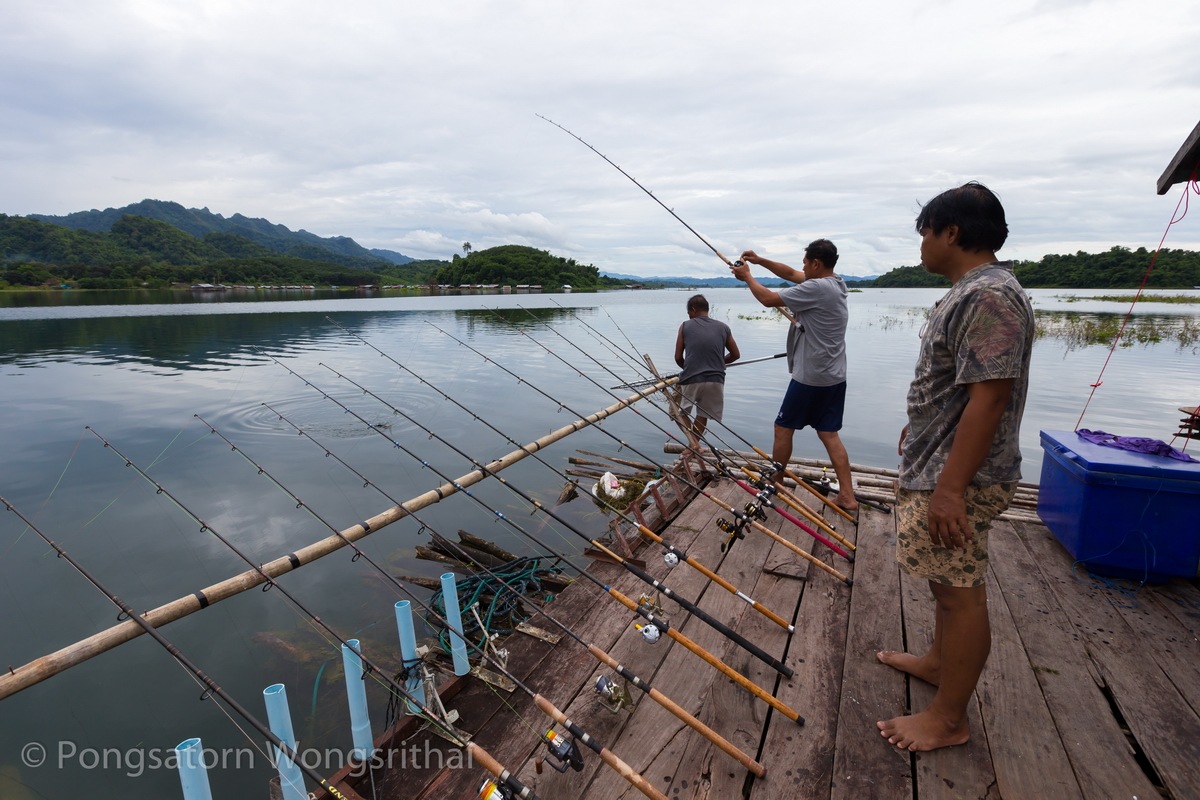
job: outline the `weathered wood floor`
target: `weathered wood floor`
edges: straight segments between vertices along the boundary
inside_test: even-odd
[[[782,677],[667,600],[662,601],[673,624],[804,717],[800,727],[668,639],[650,646],[632,629],[635,618],[589,583],[577,582],[553,603],[553,613],[763,764],[768,774],[758,779],[647,697],[635,692],[636,711],[615,715],[600,706],[592,689],[598,675],[610,672],[566,637],[557,647],[526,637],[510,642],[510,668],[670,797],[766,800],[808,798],[1007,798],[1200,798],[1200,587],[1184,579],[1128,593],[1073,569],[1071,558],[1042,525],[1001,521],[992,532],[989,589],[994,648],[971,707],[972,740],[964,746],[919,755],[897,752],[877,733],[875,722],[926,705],[934,689],[876,662],[879,649],[923,649],[931,638],[933,604],[927,586],[902,574],[894,563],[894,517],[863,506],[858,528],[827,513],[826,519],[858,546],[855,563],[848,563],[772,512],[770,527],[854,579],[850,587],[759,532],[751,531],[723,557],[716,519],[726,515],[716,504],[697,496],[662,535],[796,626],[791,635],[684,564],[668,572],[655,545],[641,549],[649,571],[795,669],[791,680]],[[551,726],[521,691],[499,699],[495,691],[472,679],[448,704],[464,716],[459,725],[547,800],[635,798],[641,794],[588,751],[583,772],[536,770],[537,735]],[[397,770],[375,777],[378,797],[475,798],[484,772],[451,767]],[[598,563],[593,572],[636,600],[646,586],[620,568]],[[739,509],[750,497],[726,479],[709,487],[711,492]]]

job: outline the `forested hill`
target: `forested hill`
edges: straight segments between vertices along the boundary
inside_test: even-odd
[[[396,264],[404,264],[415,260],[394,251],[364,248],[349,237],[320,237],[305,230],[293,231],[282,225],[236,213],[228,218],[204,209],[188,209],[175,202],[148,199],[120,208],[82,211],[62,216],[33,214],[28,217],[73,229],[98,233],[109,232],[124,216],[131,215],[166,223],[199,239],[211,234],[229,234],[249,240],[276,254],[368,269],[379,269],[381,261]]]
[[[1200,252],[1182,250],[1162,249],[1155,260],[1154,254],[1144,248],[1132,249],[1115,246],[1105,252],[1093,254],[1078,252],[1072,255],[1046,255],[1039,261],[1017,261],[1014,266],[1016,276],[1025,288],[1136,288],[1154,261],[1145,286],[1152,288],[1189,288],[1200,286]],[[951,285],[945,278],[928,273],[920,265],[895,269],[871,281],[856,282],[857,286],[909,288],[914,287],[943,287]]]
[[[517,245],[504,245],[472,253],[467,246],[465,256],[455,255],[450,263],[437,269],[431,280],[439,284],[454,286],[465,284],[480,285],[503,285],[534,284],[557,287],[564,285],[586,289],[625,286],[625,281],[600,275],[596,266],[578,264],[574,259],[565,259],[541,250]]]

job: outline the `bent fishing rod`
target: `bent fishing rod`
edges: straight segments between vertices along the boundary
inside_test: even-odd
[[[752,758],[633,672],[595,644],[586,640],[576,631],[562,622],[539,604],[531,603],[529,607],[587,650],[598,661],[608,667],[735,760],[759,777],[765,776],[765,767]],[[367,486],[373,488],[393,504],[403,506],[383,489],[279,411],[264,403],[267,408],[316,446],[322,449],[327,457],[332,457]],[[447,537],[442,537],[446,545],[454,549],[465,563],[470,563],[490,577],[519,600],[523,594],[501,575],[474,557],[461,546]],[[347,541],[357,554],[419,604],[425,607],[410,589],[351,542]],[[414,512],[409,510],[409,515],[425,530],[437,535],[437,530]]]
[[[169,491],[91,427],[85,428],[146,481],[196,522],[203,532],[207,531],[253,569],[266,583],[266,588],[277,590],[301,614],[344,646],[350,647],[349,643],[319,616],[315,614],[257,564],[230,540],[192,511]],[[469,754],[477,758],[498,779],[523,798],[532,798],[536,796],[512,774],[481,748],[468,740],[464,741],[451,726],[442,721],[441,717],[412,695],[363,653],[357,654],[368,672],[379,677],[395,695],[403,698],[422,711],[422,715],[432,724],[442,730],[448,740],[461,747]],[[153,636],[158,632],[147,620],[137,617],[145,630]],[[323,778],[313,777],[324,786]]]
[[[508,489],[531,505],[549,516],[582,539],[600,550],[627,570],[672,600],[733,642],[786,677],[792,677],[794,671],[758,646],[716,619],[691,601],[679,595],[666,585],[627,559],[623,558],[500,476],[492,473],[493,477]],[[468,454],[391,403],[329,366],[322,364],[325,368],[389,408],[395,413],[427,433],[429,437],[437,440],[474,465],[477,470],[485,472],[486,468]],[[419,456],[388,436],[388,440],[444,480],[450,479]],[[503,515],[470,492],[462,490],[489,511],[507,520]],[[510,521],[513,526],[556,556],[566,559]],[[362,422],[367,421],[355,414]],[[582,574],[589,574],[583,569]]]
[[[802,726],[804,720],[799,714],[683,634],[666,620],[654,614],[642,604],[634,601],[612,586],[602,582],[587,570],[576,567],[577,572],[595,584],[629,610],[642,617],[651,625],[677,642],[751,693]],[[379,428],[327,393],[321,392],[324,397],[339,406],[422,465],[449,483],[455,490],[468,496],[494,516],[564,563],[570,563],[569,559],[529,533],[503,513],[476,496],[458,481],[450,478]],[[520,496],[536,509],[549,515],[608,555],[612,560],[665,594],[661,584],[638,567],[576,529],[537,500],[524,494],[502,477],[466,456],[475,465],[475,470],[483,477],[491,475],[511,492]],[[732,641],[745,638],[713,619],[711,626]],[[439,438],[435,432],[417,422],[393,407],[394,411],[434,438]],[[305,384],[316,390],[322,391],[306,379]],[[751,647],[757,649],[752,643],[746,642]]]
[[[361,797],[349,789],[349,796],[341,792],[311,767],[306,764],[293,747],[283,741],[267,726],[245,708],[135,610],[106,587],[101,582],[6,499],[0,496],[0,503],[19,518],[62,558],[95,588],[120,610],[123,616],[133,620],[165,650],[183,668],[206,689],[201,699],[215,695],[276,748],[278,753],[289,760],[322,788],[334,797],[348,800]]]
[[[731,513],[742,522],[749,522],[753,527],[832,575],[848,585],[852,585],[852,581],[840,572],[788,540],[740,512],[686,477],[679,475],[680,480],[724,510]],[[433,327],[544,396],[561,407],[573,412],[568,406],[538,387],[431,322],[426,322]],[[597,387],[611,395],[611,391],[528,333],[513,325],[516,330]],[[607,430],[603,425],[595,424],[596,429],[611,437],[623,447],[628,448],[661,470],[666,470],[665,466]],[[800,527],[811,536],[849,560],[854,560],[848,553],[811,528],[801,523]],[[636,409],[632,409],[638,416],[648,422],[671,439],[679,441],[671,432]],[[553,332],[589,356],[584,350],[551,327]],[[653,400],[646,400],[657,409],[663,411]],[[504,320],[503,315],[496,315],[499,319]]]
[[[454,634],[480,652],[481,660],[486,661],[528,695],[539,709],[591,749],[608,765],[646,796],[658,800],[667,799],[626,763],[608,749],[538,692],[532,690],[487,650],[486,643],[479,646],[467,638],[463,630],[455,628],[449,619],[440,614],[405,587],[332,525],[267,470],[207,421],[197,415],[197,419],[232,449],[296,503],[297,508],[303,508],[318,521],[343,539],[355,552],[354,560],[363,559],[382,574],[387,575],[395,587],[410,597],[430,616]],[[539,736],[552,750],[556,740],[548,733]],[[582,770],[582,760],[575,762]]]
[[[647,526],[635,520],[603,498],[597,497],[600,502],[626,522],[636,527],[644,536],[657,543],[666,551],[668,560],[672,555],[692,567],[727,591],[743,600],[760,613],[790,633],[794,631],[794,626],[789,622],[740,590],[731,583],[678,547],[667,542]],[[474,412],[441,389],[363,337],[342,327],[335,321],[327,317],[329,321],[409,374],[419,382],[429,388],[510,443],[523,450],[553,473],[566,480],[571,480],[566,474],[518,442],[496,426]]]
[[[537,113],[538,117],[563,131],[581,143],[621,173],[670,214],[716,255],[723,263],[730,267],[740,265],[741,261],[733,262],[728,259],[707,240],[654,194],[631,175],[586,141],[565,127],[543,115]]]

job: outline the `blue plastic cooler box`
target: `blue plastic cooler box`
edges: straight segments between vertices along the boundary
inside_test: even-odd
[[[1069,431],[1040,431],[1044,455],[1037,513],[1047,527],[1072,555],[1095,573],[1148,580],[1164,580],[1173,576],[1196,577],[1200,571],[1200,464],[1094,444]]]

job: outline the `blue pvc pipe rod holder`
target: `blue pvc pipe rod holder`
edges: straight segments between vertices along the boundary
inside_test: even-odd
[[[460,633],[463,629],[456,583],[456,575],[452,572],[448,572],[441,575],[442,592],[451,641],[451,649],[455,675],[464,676],[470,672],[470,667],[467,651],[466,643]]]
[[[365,680],[359,640],[351,639],[342,645],[343,664],[345,675],[353,744],[354,745],[353,758],[360,761],[366,761],[374,751],[374,747],[368,711]]]
[[[271,731],[285,744],[294,751],[298,749],[288,705],[285,686],[281,683],[268,686],[263,692]],[[284,800],[307,800],[308,796],[299,767],[280,751],[278,747],[273,747]]]
[[[204,749],[200,738],[190,738],[176,746],[177,766],[183,792],[184,800],[212,800],[212,794],[204,760]]]
[[[402,600],[395,603],[395,611],[398,628],[403,667],[407,676],[405,682],[405,690],[423,705],[427,702],[424,683],[417,668],[421,661],[418,653],[410,601]],[[406,707],[409,713],[415,715],[422,713],[420,708],[406,699]]]

